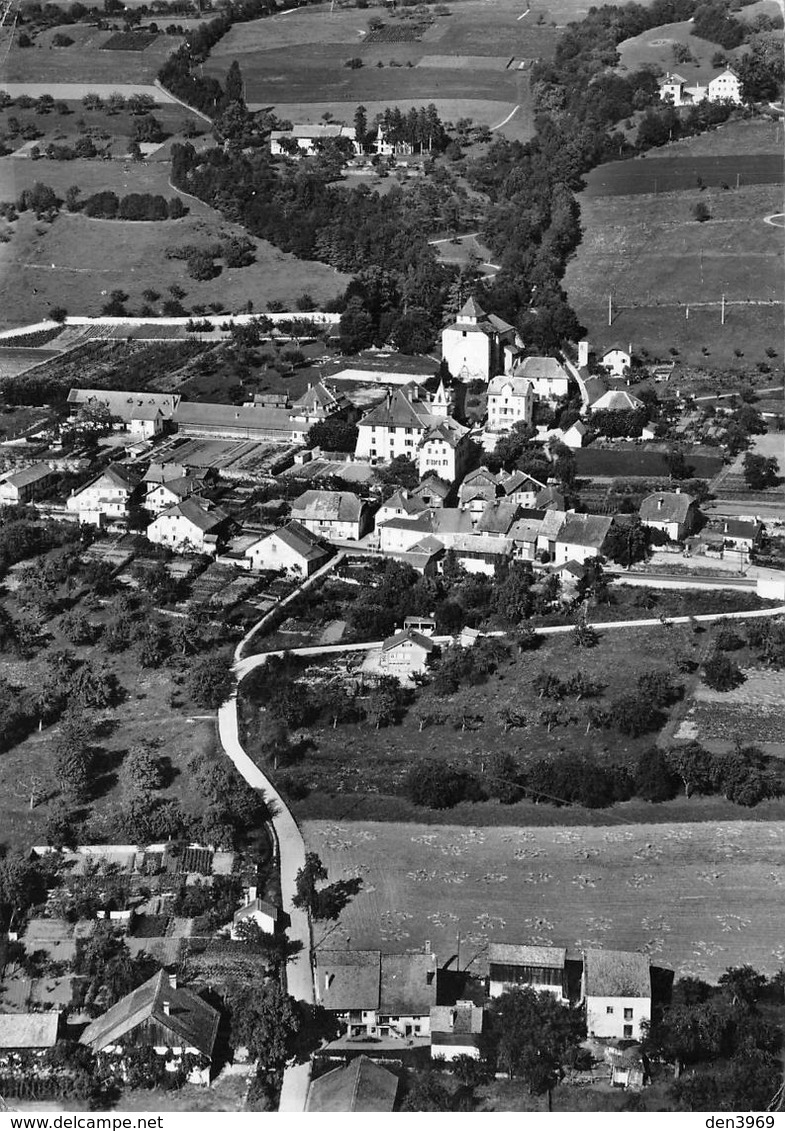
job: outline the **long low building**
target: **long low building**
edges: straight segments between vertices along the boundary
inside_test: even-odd
[[[310,427],[309,422],[295,418],[290,410],[282,409],[188,402],[182,402],[173,414],[172,421],[178,433],[196,437],[201,436],[224,439],[251,440],[276,439],[302,443]]]

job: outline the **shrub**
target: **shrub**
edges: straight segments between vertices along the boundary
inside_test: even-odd
[[[474,801],[481,799],[482,792],[477,780],[473,775],[450,764],[433,761],[413,766],[407,778],[405,788],[406,794],[415,805],[435,809],[448,809],[465,800]]]
[[[739,686],[745,681],[745,677],[738,665],[722,652],[715,651],[704,664],[704,680],[709,687],[716,691],[727,692]]]

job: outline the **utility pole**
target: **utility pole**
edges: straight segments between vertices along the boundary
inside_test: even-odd
[[[740,185],[740,175],[737,171],[736,180],[736,188],[738,189]]]
[[[721,325],[725,325],[726,310],[725,307],[725,296],[723,293],[722,297],[721,308]]]
[[[608,300],[608,326],[610,327],[612,324],[612,294],[609,293]]]

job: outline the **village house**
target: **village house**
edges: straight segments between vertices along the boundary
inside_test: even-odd
[[[394,142],[390,140],[388,134],[380,122],[377,127],[377,133],[374,142],[374,151],[376,155],[388,157],[393,156],[411,156],[414,152],[414,145],[409,142],[401,140]]]
[[[595,557],[601,553],[604,542],[613,522],[613,517],[567,512],[554,540],[555,546],[552,556],[556,566],[571,561],[583,564],[587,559]]]
[[[192,990],[178,986],[174,977],[161,970],[141,986],[124,997],[107,1011],[88,1025],[78,1040],[96,1054],[115,1060],[122,1075],[122,1056],[129,1050],[153,1049],[158,1056],[165,1058],[166,1068],[173,1072],[184,1066],[188,1068],[188,1082],[209,1085],[211,1062],[220,1019],[219,1012]]]
[[[146,536],[150,542],[163,545],[174,551],[216,555],[220,538],[226,535],[230,522],[229,516],[222,510],[203,498],[193,495],[161,512],[146,529]]]
[[[318,153],[326,142],[344,140],[350,142],[353,153],[358,156],[362,151],[356,139],[356,132],[353,126],[349,127],[336,123],[320,123],[318,124],[295,124],[288,130],[273,130],[270,134],[270,151],[272,156],[288,156],[293,157],[312,156]]]
[[[516,560],[535,561],[537,550],[537,543],[542,526],[542,511],[538,517],[534,511],[534,515],[521,517],[512,525],[508,536],[513,545],[513,555]]]
[[[125,520],[128,514],[129,506],[137,490],[137,482],[132,472],[119,464],[111,463],[106,469],[85,485],[75,490],[66,501],[66,510],[77,514],[80,523],[101,526],[106,522]]]
[[[55,1046],[60,1035],[60,1011],[50,1010],[46,1012],[30,1013],[0,1013],[0,1067],[12,1068],[15,1064],[17,1054],[22,1054],[26,1057],[41,1058]]]
[[[156,404],[145,404],[136,407],[132,410],[128,426],[128,430],[133,437],[142,440],[150,440],[163,432],[165,420],[164,414]]]
[[[473,528],[476,533],[485,536],[495,538],[506,538],[519,515],[521,508],[514,502],[502,499],[498,499],[492,502],[486,503],[481,513],[474,518]]]
[[[398,1079],[392,1072],[363,1055],[358,1055],[346,1066],[333,1069],[310,1083],[305,1112],[331,1113],[372,1112],[391,1112],[394,1108],[398,1087]]]
[[[344,491],[327,491],[312,489],[305,492],[292,503],[291,517],[312,533],[331,540],[340,541],[358,541],[373,527],[373,517],[370,505],[353,493]]]
[[[161,415],[162,423],[170,420],[181,399],[179,394],[171,394],[95,389],[71,389],[68,394],[67,403],[71,418],[75,417],[83,407],[92,408],[104,407],[120,427],[130,430],[135,414],[149,410],[157,410]],[[138,423],[141,429],[142,421],[140,417]]]
[[[22,505],[41,497],[55,481],[56,474],[48,463],[39,463],[12,473],[0,482],[0,505]]]
[[[573,600],[577,594],[579,585],[586,574],[586,569],[581,563],[574,561],[569,561],[555,568],[552,572],[559,580],[561,596],[565,600]]]
[[[489,996],[496,999],[509,989],[528,987],[537,992],[550,992],[561,1001],[565,996],[565,972],[566,948],[498,943],[492,942],[489,948]]]
[[[448,417],[440,420],[425,433],[418,448],[418,472],[421,478],[433,471],[443,480],[451,483],[461,480],[472,459],[474,447],[470,439],[470,430],[452,418]]]
[[[347,1028],[349,1038],[368,1037],[414,1044],[419,1037],[421,1044],[428,1044],[430,1035],[430,1012],[437,1000],[437,959],[432,953],[383,954],[378,951],[342,950],[338,951],[318,950],[315,959],[315,982],[317,1002],[335,1014]]]
[[[460,485],[458,493],[459,506],[463,509],[475,510],[479,513],[487,502],[494,500],[498,496],[499,477],[486,467],[482,466],[467,474]]]
[[[642,401],[625,390],[606,390],[591,406],[591,413],[599,411],[637,411],[645,407]]]
[[[528,380],[531,385],[535,398],[553,402],[567,396],[569,391],[569,374],[562,364],[556,359],[552,357],[531,356],[525,358],[515,367],[513,374],[515,378]]]
[[[443,508],[454,486],[434,474],[429,474],[424,477],[419,485],[411,491],[412,498],[420,500],[429,508]]]
[[[250,561],[250,568],[257,571],[270,570],[280,570],[303,577],[309,577],[329,559],[330,551],[319,538],[299,522],[293,521],[285,526],[253,542],[244,550],[244,557]]]
[[[625,350],[621,345],[614,344],[603,352],[599,360],[599,365],[611,376],[619,378],[624,377],[630,368],[632,359],[632,346]]]
[[[259,897],[256,887],[252,886],[246,889],[245,904],[234,913],[231,930],[231,938],[236,939],[242,937],[238,930],[239,924],[254,922],[265,934],[274,934],[278,926],[280,915],[280,909],[272,903]]]
[[[520,422],[528,424],[532,419],[535,397],[532,382],[519,376],[506,375],[494,377],[489,383],[487,390],[487,431],[491,433],[503,433],[511,431],[516,423]]]
[[[479,1044],[483,1026],[483,1008],[467,1000],[460,1000],[451,1006],[435,1006],[431,1009],[430,1020],[431,1042],[431,1059],[439,1058],[447,1062],[452,1061],[461,1056],[479,1059],[480,1055]]]
[[[639,1040],[644,1034],[641,1023],[651,1021],[651,978],[649,957],[640,953],[597,949],[586,949],[583,956],[582,999],[586,1004],[587,1034],[600,1039]]]
[[[382,502],[375,514],[375,526],[378,527],[394,518],[413,519],[425,512],[428,508],[422,500],[413,496],[406,488],[399,488],[386,500]]]
[[[427,669],[429,662],[437,647],[430,638],[411,627],[406,627],[385,640],[382,645],[381,653],[378,659],[379,670],[384,674],[395,675],[402,679],[409,679],[414,675],[423,675]]]
[[[151,513],[156,515],[169,508],[178,504],[193,494],[197,493],[204,488],[204,481],[200,476],[182,475],[163,482],[153,484],[147,492],[144,498],[144,508]]]
[[[529,509],[536,507],[538,496],[546,485],[542,483],[523,471],[516,470],[509,474],[503,471],[499,472],[498,483],[499,493],[508,501],[518,506]]]
[[[569,448],[574,450],[582,447],[585,437],[589,431],[588,426],[581,420],[575,422],[562,432],[559,438],[562,443]]]
[[[442,330],[442,357],[449,367],[450,373],[462,381],[481,380],[487,382],[498,374],[510,371],[522,344],[513,326],[494,315],[487,315],[475,298],[470,298],[459,311],[455,322]]]
[[[664,532],[672,542],[680,541],[694,529],[698,518],[698,510],[696,500],[678,489],[672,492],[660,492],[649,495],[642,500],[639,510],[640,519],[645,525]]]

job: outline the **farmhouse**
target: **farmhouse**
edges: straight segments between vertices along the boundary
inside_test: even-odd
[[[144,501],[144,508],[154,514],[158,514],[162,511],[177,504],[203,488],[204,484],[202,476],[195,476],[182,475],[153,485],[146,495]]]
[[[489,996],[493,998],[500,997],[507,989],[528,987],[538,992],[550,992],[560,1000],[564,997],[566,948],[497,943],[491,943],[489,949]]]
[[[337,491],[308,490],[292,504],[291,517],[312,533],[329,539],[341,541],[358,541],[372,528],[373,520],[370,505],[351,492]]]
[[[113,463],[87,484],[73,492],[66,502],[66,509],[77,514],[81,523],[102,526],[105,520],[121,520],[127,517],[129,504],[136,490],[137,484],[131,472],[121,465]]]
[[[226,534],[230,519],[226,513],[208,501],[198,496],[192,496],[179,503],[162,511],[146,530],[146,537],[153,543],[164,545],[179,552],[192,552],[216,555],[219,539]]]
[[[160,1057],[165,1058],[167,1070],[176,1071],[188,1056],[196,1061],[188,1073],[188,1082],[209,1085],[211,1060],[220,1019],[219,1013],[201,997],[189,989],[180,987],[162,970],[141,986],[124,997],[106,1012],[88,1025],[79,1039],[80,1043],[88,1047],[95,1053],[121,1060],[124,1052],[130,1049],[153,1049]]]
[[[568,560],[582,564],[588,559],[599,555],[606,537],[613,521],[612,517],[606,516],[567,512],[554,539],[555,544],[553,554],[555,564],[565,564]]]
[[[318,124],[296,124],[287,130],[272,130],[270,136],[270,151],[273,156],[312,156],[321,150],[325,142],[336,141],[345,141],[349,143],[355,155],[360,155],[361,149],[356,140],[355,128],[341,125],[337,123],[322,123]]]
[[[45,1013],[0,1013],[0,1067],[8,1063],[7,1058],[11,1053],[23,1053],[37,1057],[46,1053],[57,1043],[60,1026],[60,1013],[53,1010]]]
[[[659,83],[661,100],[669,102],[675,106],[692,105],[705,101],[716,102],[728,101],[738,105],[742,102],[740,79],[732,68],[728,67],[719,73],[702,81],[697,80],[691,83],[678,73],[668,73]]]
[[[487,427],[490,432],[501,433],[510,431],[517,422],[527,423],[531,422],[534,402],[534,391],[532,382],[522,377],[510,376],[499,376],[490,381],[487,391],[487,400],[488,416]]]
[[[281,570],[304,577],[310,576],[329,558],[330,552],[318,537],[299,522],[293,521],[285,526],[255,541],[245,549],[244,556],[251,562],[251,568],[258,571],[267,570]]]
[[[426,504],[421,500],[412,496],[406,488],[400,488],[379,506],[375,515],[375,524],[377,528],[384,523],[394,518],[414,519],[427,510]]]
[[[166,394],[96,389],[71,389],[68,395],[67,402],[71,417],[75,416],[83,407],[94,408],[104,406],[115,419],[129,430],[135,414],[156,410],[160,411],[162,421],[170,420],[182,397],[176,394]]]
[[[693,530],[698,516],[697,505],[695,499],[677,489],[673,492],[661,492],[650,495],[642,500],[639,512],[641,520],[644,524],[664,532],[671,541],[679,541]]]
[[[568,395],[569,387],[569,376],[567,371],[559,361],[552,357],[531,356],[523,359],[514,371],[514,377],[528,380],[531,384],[534,396],[538,398],[553,401],[557,400]]]
[[[0,505],[11,505],[24,504],[41,497],[52,484],[57,475],[47,463],[39,463],[10,475],[0,483]]]
[[[346,1024],[348,1037],[404,1038],[428,1037],[430,1032],[430,1010],[436,1005],[437,983],[437,959],[432,953],[382,954],[378,951],[334,951],[320,950],[315,955],[315,981],[317,1001],[325,1008],[337,1014],[339,1020]]]
[[[161,410],[156,404],[145,404],[132,409],[129,425],[129,432],[136,438],[146,440],[152,439],[163,431],[165,419]]]
[[[442,330],[442,357],[447,363],[452,374],[464,382],[479,379],[488,381],[496,375],[510,370],[518,351],[522,346],[514,327],[494,315],[487,315],[478,302],[472,297],[461,308],[454,323]]]
[[[409,627],[384,640],[378,662],[380,670],[387,674],[397,675],[401,678],[407,678],[415,674],[424,674],[432,653],[436,650],[436,646],[430,638]]]
[[[479,1059],[480,1053],[479,1042],[483,1025],[483,1009],[471,1001],[459,1000],[452,1006],[436,1006],[431,1009],[430,1020],[431,1042],[431,1057],[451,1061],[460,1056],[467,1056],[473,1059]]]
[[[650,964],[647,956],[640,953],[594,949],[587,949],[583,956],[582,997],[586,1005],[587,1029],[588,1035],[603,1039],[640,1039],[643,1035],[642,1022],[651,1022],[651,985]]]
[[[499,473],[498,485],[500,492],[506,500],[518,506],[529,509],[535,506],[540,492],[544,489],[545,485],[520,469],[508,474],[503,471]]]
[[[309,1112],[332,1113],[361,1112],[389,1112],[393,1110],[398,1088],[398,1079],[392,1072],[371,1060],[365,1054],[354,1058],[349,1065],[331,1071],[311,1082],[305,1111]]]

